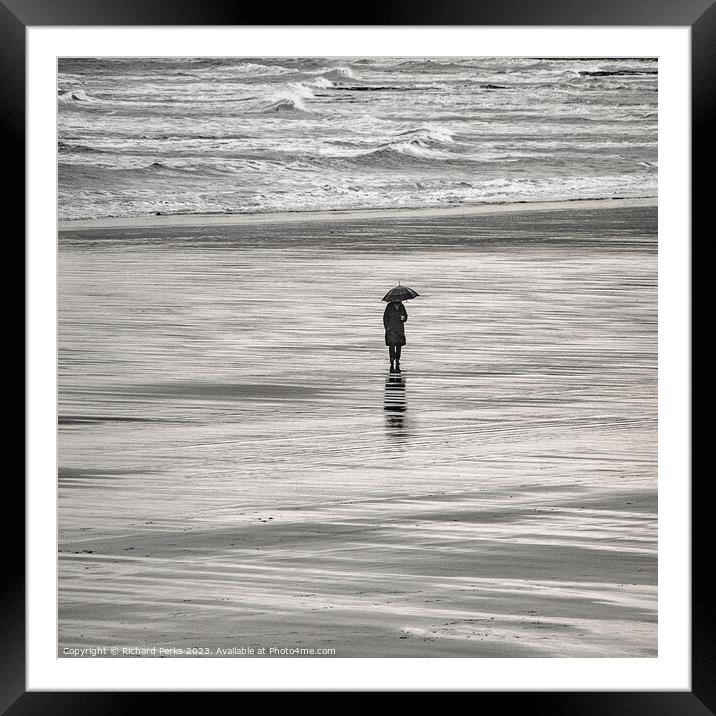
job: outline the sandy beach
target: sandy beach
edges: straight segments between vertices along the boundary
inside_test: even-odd
[[[390,211],[128,219],[61,222],[59,235],[58,442],[59,657],[73,649],[103,647],[159,649],[201,649],[204,656],[252,656],[365,657],[652,657],[657,655],[657,207],[654,199],[512,205],[476,210]],[[380,297],[400,280],[422,294],[406,304],[409,316],[401,375],[389,375]]]

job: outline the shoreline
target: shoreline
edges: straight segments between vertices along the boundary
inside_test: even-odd
[[[454,207],[406,208],[344,210],[332,210],[297,212],[217,214],[179,214],[126,217],[111,217],[95,219],[58,220],[58,232],[100,229],[184,227],[199,226],[228,226],[294,223],[321,221],[356,221],[377,219],[428,218],[475,216],[492,214],[552,211],[609,209],[657,206],[658,197],[607,199],[582,199],[557,201],[490,204]]]

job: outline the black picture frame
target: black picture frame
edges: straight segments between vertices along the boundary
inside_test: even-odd
[[[443,0],[439,2],[370,0],[344,16],[318,5],[285,5],[279,10],[265,3],[252,6],[220,0],[174,0],[170,3],[159,3],[154,0],[0,0],[0,108],[0,123],[9,176],[13,178],[6,190],[7,207],[24,205],[25,145],[25,28],[35,26],[163,25],[186,26],[268,26],[280,13],[282,26],[354,25],[593,26],[687,26],[691,28],[692,140],[692,196],[693,235],[710,206],[710,181],[695,181],[714,165],[713,137],[715,94],[713,68],[716,64],[716,7],[713,0],[564,0],[502,0],[499,4],[465,0]],[[676,692],[480,692],[475,707],[484,707],[487,700],[498,699],[500,709],[518,708],[538,714],[627,714],[674,715],[707,714],[716,712],[716,660],[714,656],[714,601],[708,589],[708,551],[713,539],[707,528],[707,479],[704,475],[700,481],[692,480],[692,642],[691,691]],[[0,620],[0,709],[13,716],[42,713],[118,714],[166,707],[167,692],[26,692],[25,678],[25,553],[7,548]],[[18,481],[6,480],[7,507],[24,517],[25,493]],[[182,693],[182,707],[208,709],[204,695]],[[24,531],[15,527],[10,544],[16,544]],[[673,479],[691,479],[691,476],[673,475]],[[24,230],[24,217],[20,217],[20,230]]]

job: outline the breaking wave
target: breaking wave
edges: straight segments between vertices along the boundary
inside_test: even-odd
[[[301,83],[290,83],[276,92],[269,93],[267,96],[261,98],[262,106],[260,110],[263,113],[298,114],[307,114],[313,112],[306,103],[315,97],[311,88]]]
[[[442,127],[432,127],[407,130],[398,134],[394,140],[372,150],[358,154],[354,159],[360,163],[371,163],[375,162],[390,163],[404,162],[408,160],[415,161],[442,161],[457,157],[454,151],[456,143],[451,133]]]
[[[353,80],[357,79],[355,74],[349,67],[343,66],[337,67],[319,72],[319,76],[331,81],[342,81],[348,79]]]
[[[310,85],[315,87],[325,89],[334,87],[334,83],[329,79],[322,75],[320,75],[309,82]]]

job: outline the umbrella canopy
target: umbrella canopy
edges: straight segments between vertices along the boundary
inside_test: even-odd
[[[395,287],[386,293],[382,300],[386,302],[402,301],[411,299],[420,295],[414,290],[406,286],[399,286]]]

